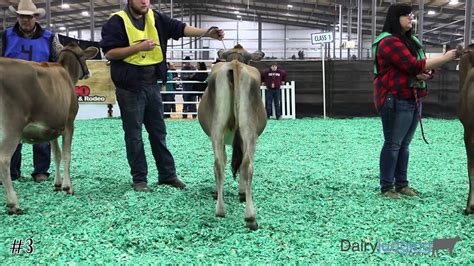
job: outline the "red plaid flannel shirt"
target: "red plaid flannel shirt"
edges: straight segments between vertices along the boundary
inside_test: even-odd
[[[417,60],[410,52],[406,46],[398,37],[390,36],[381,40],[378,46],[376,54],[377,58],[378,73],[374,80],[374,103],[377,110],[379,110],[384,103],[386,94],[390,92],[396,97],[402,99],[415,99],[413,88],[409,87],[411,80],[416,79],[416,75],[421,73],[425,70],[426,59]],[[427,95],[427,89],[418,89],[417,93],[419,98],[423,97]]]

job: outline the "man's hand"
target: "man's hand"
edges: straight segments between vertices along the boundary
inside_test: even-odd
[[[136,44],[137,49],[140,51],[150,51],[154,49],[157,45],[154,41],[149,39],[144,39],[146,40],[142,40],[140,43]]]
[[[210,31],[209,31],[207,35],[208,37],[216,39],[221,40],[223,39],[225,34],[223,29],[215,28]]]

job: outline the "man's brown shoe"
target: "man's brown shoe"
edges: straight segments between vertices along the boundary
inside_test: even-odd
[[[143,182],[139,182],[141,183],[135,183],[134,182],[133,187],[136,192],[151,192],[151,190],[147,185],[147,183]]]
[[[39,183],[44,181],[48,179],[48,176],[45,174],[37,174],[33,176],[33,179],[34,181]]]
[[[187,186],[181,181],[180,181],[178,177],[175,177],[175,178],[167,180],[160,180],[158,181],[158,185],[168,185],[179,189],[183,189]]]
[[[383,195],[392,199],[400,199],[400,196],[398,192],[397,194],[397,192],[393,190],[388,190],[390,191],[387,191],[381,194],[383,194]]]
[[[418,195],[417,191],[415,189],[407,187],[405,187],[403,188],[399,190],[398,189],[398,193],[411,197],[416,196]]]

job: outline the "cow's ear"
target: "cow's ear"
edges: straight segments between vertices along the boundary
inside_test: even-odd
[[[84,50],[86,59],[91,59],[95,58],[95,57],[99,51],[98,48],[91,46],[92,47],[88,47],[85,51]]]
[[[265,55],[266,54],[261,51],[257,51],[251,54],[251,60],[254,61],[259,61],[263,59]]]
[[[224,59],[225,61],[225,58],[223,58],[225,51],[224,49],[220,49],[220,51],[219,49],[217,53],[218,55],[219,60],[220,59]]]

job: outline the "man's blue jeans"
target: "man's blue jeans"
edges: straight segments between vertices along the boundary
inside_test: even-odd
[[[275,109],[276,115],[275,113],[276,118],[280,118],[281,116],[281,93],[280,89],[267,89],[265,92],[265,101],[267,117],[269,118],[272,114],[272,102],[276,103],[275,104]]]
[[[33,144],[33,163],[34,169],[31,175],[34,176],[38,174],[44,174],[48,176],[50,175],[49,171],[51,160],[51,148],[49,142],[44,142],[46,143]],[[13,155],[11,159],[10,169],[12,181],[13,180],[20,178],[21,174],[21,166],[22,156],[21,152],[22,148],[22,144],[19,144]]]
[[[166,128],[163,116],[163,106],[159,86],[157,85],[147,85],[142,87],[140,91],[131,91],[120,88],[116,88],[116,95],[121,114],[122,124],[125,135],[127,158],[129,164],[131,168],[131,173],[134,183],[147,182],[148,169],[142,137],[142,125],[144,125],[148,133],[153,156],[158,170],[159,180],[168,180],[176,177],[175,163],[172,155],[168,149],[166,143]]]
[[[386,98],[380,112],[382,122],[384,137],[384,142],[380,157],[380,184],[382,193],[394,188],[397,190],[408,186],[407,172],[409,157],[409,145],[412,139],[419,120],[418,112],[415,100],[404,100],[396,99],[393,95],[389,94]],[[421,109],[421,101],[420,103],[420,111]]]

